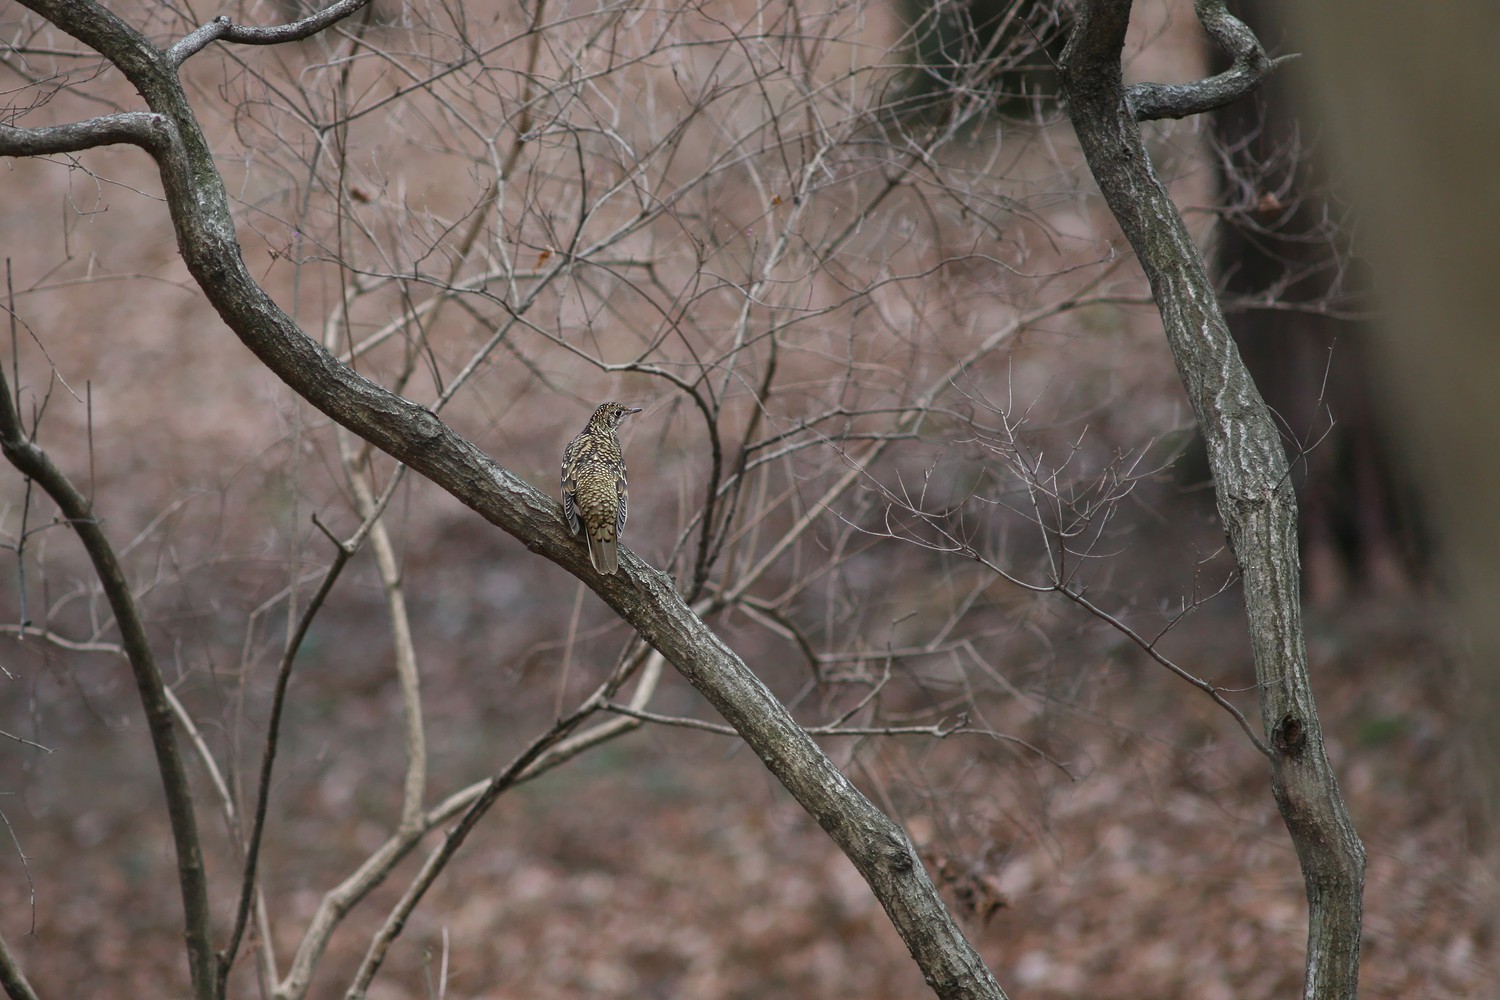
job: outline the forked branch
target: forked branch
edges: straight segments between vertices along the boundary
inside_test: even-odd
[[[112,12],[86,0],[22,0],[29,7],[110,60],[170,127],[150,151],[160,171],[182,258],[203,293],[229,327],[266,366],[312,406],[430,480],[530,548],[584,581],[709,700],[805,809],[813,815],[866,878],[938,997],[999,998],[1005,996],[942,902],[907,835],[857,789],[797,723],[776,697],[682,600],[671,580],[623,550],[620,574],[603,578],[590,569],[586,555],[567,531],[556,501],[495,463],[426,408],[401,397],[361,376],[307,336],[255,281],[242,258],[223,182],[176,73],[182,57],[162,52]],[[201,955],[205,983],[211,971],[211,954]]]
[[[88,556],[118,625],[122,644],[131,667],[156,756],[174,840],[180,890],[184,907],[184,931],[195,998],[206,1000],[215,996],[210,916],[202,850],[187,771],[177,743],[172,710],[152,647],[122,565],[89,501],[25,430],[3,371],[0,371],[0,451],[19,472],[31,478],[47,493],[76,533]]]

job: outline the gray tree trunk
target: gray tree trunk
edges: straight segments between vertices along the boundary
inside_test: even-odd
[[[1201,256],[1168,193],[1154,173],[1138,122],[1201,113],[1249,93],[1273,67],[1252,33],[1213,0],[1198,0],[1194,7],[1207,32],[1235,58],[1231,70],[1189,86],[1123,85],[1121,59],[1131,0],[1087,0],[1078,7],[1078,22],[1062,60],[1062,81],[1070,115],[1086,157],[1106,201],[1140,260],[1161,314],[1168,341],[1207,448],[1217,502],[1242,579],[1274,795],[1299,856],[1310,910],[1304,996],[1318,1000],[1352,1000],[1357,996],[1365,851],[1354,829],[1325,750],[1310,683],[1302,625],[1296,503],[1284,449],[1273,420],[1236,349]]]

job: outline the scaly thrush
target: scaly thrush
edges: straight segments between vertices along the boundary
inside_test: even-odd
[[[617,547],[627,516],[627,492],[626,469],[616,429],[624,417],[642,411],[616,402],[604,402],[595,409],[586,426],[567,446],[563,456],[561,478],[563,507],[569,528],[574,533],[584,530],[592,564],[599,573],[609,575],[616,573],[618,565]]]

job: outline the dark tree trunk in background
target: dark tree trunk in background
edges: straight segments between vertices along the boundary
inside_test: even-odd
[[[1214,114],[1225,206],[1217,257],[1227,319],[1244,359],[1288,439],[1302,511],[1301,541],[1307,596],[1315,603],[1328,603],[1351,591],[1398,592],[1412,586],[1423,574],[1411,482],[1377,416],[1380,410],[1369,372],[1370,322],[1355,315],[1373,311],[1369,275],[1350,254],[1351,231],[1346,207],[1331,198],[1318,137],[1300,124],[1292,74],[1306,68],[1295,62],[1272,76],[1252,98],[1228,105]],[[1275,53],[1284,35],[1274,0],[1235,0],[1229,6]]]

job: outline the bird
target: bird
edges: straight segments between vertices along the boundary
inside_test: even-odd
[[[597,405],[583,430],[565,447],[561,470],[561,487],[563,507],[568,527],[573,534],[584,532],[592,565],[602,575],[614,575],[618,567],[618,541],[628,517],[626,470],[621,446],[615,430],[624,417],[642,410],[611,401]]]

